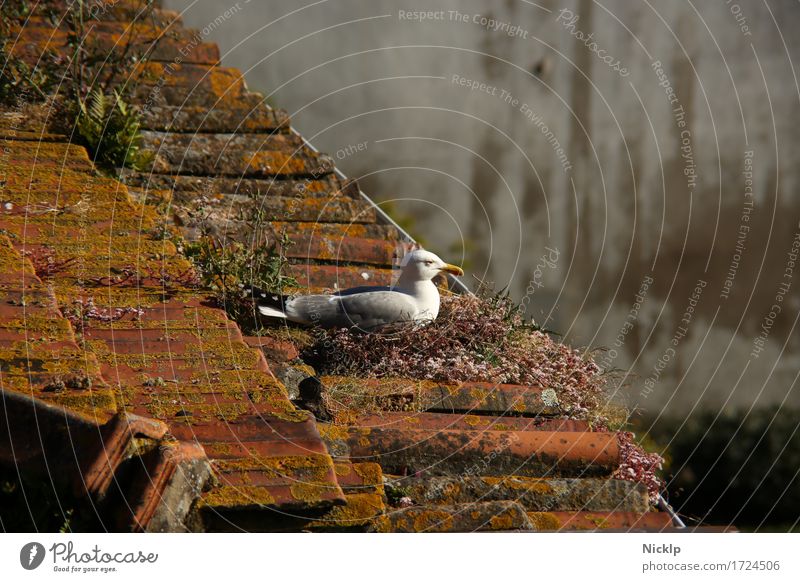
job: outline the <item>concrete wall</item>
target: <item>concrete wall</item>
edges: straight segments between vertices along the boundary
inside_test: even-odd
[[[324,1],[306,6],[294,1],[167,0],[167,6],[185,11],[184,20],[221,45],[225,64],[245,69],[250,87],[291,112],[296,127],[321,149],[335,155],[341,168],[379,201],[394,200],[394,211],[412,215],[429,248],[456,262],[464,258],[473,274],[513,291],[539,323],[561,332],[574,344],[612,348],[599,356],[604,365],[633,370],[623,393],[648,411],[684,412],[696,405],[714,407],[800,401],[800,390],[793,389],[800,362],[800,341],[796,332],[800,271],[787,272],[787,257],[799,231],[800,92],[794,63],[800,55],[800,9],[794,1],[745,2],[664,0],[553,1]],[[418,22],[407,11],[437,10],[430,20]],[[782,310],[769,316],[773,303]]]

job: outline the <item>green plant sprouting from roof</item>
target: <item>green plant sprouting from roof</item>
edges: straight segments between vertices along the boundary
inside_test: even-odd
[[[52,87],[53,79],[41,69],[31,69],[25,61],[11,56],[7,48],[8,42],[0,44],[0,85],[0,103],[10,107],[15,107],[22,103],[29,101],[39,101],[45,99]]]
[[[288,287],[297,287],[297,281],[285,273],[288,262],[284,252],[291,242],[285,234],[280,239],[268,244],[257,244],[249,245],[233,240],[223,240],[208,234],[195,243],[187,243],[185,250],[186,256],[190,258],[198,269],[203,287],[211,290],[220,304],[237,323],[248,333],[258,332],[259,324],[250,289],[257,288],[264,292],[280,294]]]
[[[145,169],[152,163],[153,153],[142,149],[139,116],[135,109],[128,105],[115,90],[110,97],[99,90],[93,90],[86,99],[78,104],[79,109],[75,118],[75,130],[81,141],[93,152],[95,162],[106,168],[125,167],[140,171]]]
[[[62,53],[49,48],[39,54],[33,67],[22,57],[14,54],[14,45],[9,41],[0,46],[0,102],[15,107],[18,103],[52,100],[56,114],[50,118],[53,129],[70,135],[75,142],[88,147],[96,164],[113,174],[117,168],[124,167],[139,171],[149,166],[153,157],[141,149],[140,114],[139,109],[128,104],[127,99],[138,78],[137,71],[156,47],[162,36],[151,39],[141,38],[142,21],[153,17],[154,0],[141,0],[136,12],[138,16],[113,49],[98,40],[95,28],[104,10],[98,10],[99,4],[83,0],[75,0],[66,9],[48,0],[43,0],[37,7],[37,14],[46,16],[66,29],[66,48]],[[13,3],[13,10],[4,8],[0,29],[8,32],[15,23],[20,23],[32,13],[27,2]]]

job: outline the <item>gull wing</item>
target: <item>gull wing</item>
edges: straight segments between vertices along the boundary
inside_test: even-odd
[[[392,287],[384,286],[360,286],[338,291],[332,295],[339,296],[345,296],[357,294],[367,292],[388,291],[392,291],[394,289]]]
[[[412,320],[418,311],[416,301],[410,296],[402,292],[387,290],[376,290],[357,292],[353,290],[337,295],[309,295],[299,296],[288,301],[286,305],[286,315],[292,320],[324,327],[357,327],[366,330],[390,323]]]

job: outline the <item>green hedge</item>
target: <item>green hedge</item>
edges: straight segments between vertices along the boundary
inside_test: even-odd
[[[742,530],[800,531],[800,409],[770,407],[751,411],[741,410],[720,413],[704,412],[685,417],[660,420],[651,433],[658,442],[666,445],[670,463],[665,473],[671,503],[681,514],[704,523],[719,525],[732,523]]]

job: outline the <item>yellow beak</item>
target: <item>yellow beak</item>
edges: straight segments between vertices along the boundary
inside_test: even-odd
[[[464,271],[460,267],[450,264],[445,264],[439,271],[446,272],[452,274],[456,276],[464,276]]]

